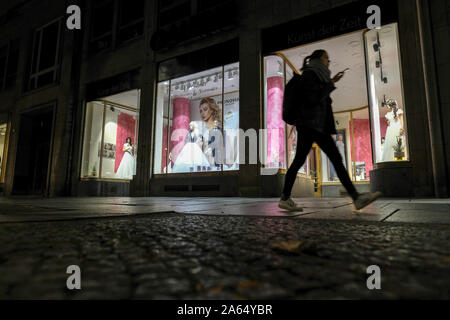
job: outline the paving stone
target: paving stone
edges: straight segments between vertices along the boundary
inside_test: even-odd
[[[107,219],[0,224],[0,241],[5,245],[0,252],[0,299],[43,299],[47,298],[64,299],[319,299],[390,299],[429,298],[448,299],[450,283],[450,226],[446,224],[405,224],[338,219],[288,218],[277,216],[235,216],[176,214],[156,214]],[[64,272],[69,264],[79,264],[82,274],[82,291],[69,292],[65,286],[68,275]],[[382,272],[382,292],[374,292],[366,289],[367,267],[374,264],[379,265]],[[301,241],[308,244],[295,254],[272,249],[272,243],[281,241]],[[200,202],[207,206],[210,199],[188,200],[184,203]],[[133,204],[145,204],[145,199],[128,199]],[[223,203],[239,205],[234,199],[222,199]],[[254,202],[250,199],[246,204],[250,208]],[[120,200],[106,199],[113,203]],[[63,204],[54,201],[55,206]]]

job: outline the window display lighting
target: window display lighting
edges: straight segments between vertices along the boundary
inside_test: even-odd
[[[192,90],[192,88],[206,87],[205,86],[212,81],[216,84],[221,77],[222,79],[222,74],[223,73],[219,72],[212,75],[204,76],[175,83],[173,83],[175,90],[183,90],[181,91]],[[228,79],[232,81],[235,77],[239,75],[239,68],[236,67],[226,71],[228,71]]]

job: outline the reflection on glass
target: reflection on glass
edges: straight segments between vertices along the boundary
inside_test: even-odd
[[[407,137],[402,86],[400,62],[398,43],[398,35],[397,24],[395,23],[383,27],[379,30],[371,30],[365,34],[365,42],[367,54],[367,69],[369,81],[369,90],[373,132],[373,147],[377,164],[382,162],[405,161],[409,159],[407,144]]]
[[[226,170],[239,170],[238,155],[239,101],[239,63],[212,69],[158,84],[156,127],[156,142],[154,174],[171,173],[211,172]],[[166,121],[166,112],[168,116]]]

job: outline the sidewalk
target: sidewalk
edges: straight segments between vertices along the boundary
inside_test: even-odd
[[[109,198],[34,198],[13,197],[9,198],[0,198],[0,223],[29,222],[71,220],[94,218],[121,217],[162,213],[171,213],[201,215],[277,217],[297,219],[322,219],[333,220],[409,223],[450,224],[450,199],[381,199],[359,212],[354,212],[351,200],[344,198],[303,198],[295,200],[305,209],[303,213],[290,213],[278,208],[278,199],[262,198],[126,198],[119,197]]]

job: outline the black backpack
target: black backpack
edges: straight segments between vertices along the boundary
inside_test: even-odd
[[[282,118],[287,124],[291,125],[295,125],[297,120],[299,119],[299,115],[302,101],[301,93],[302,89],[302,76],[296,73],[295,72],[293,78],[289,81],[285,87],[284,95],[283,100],[283,107]]]

